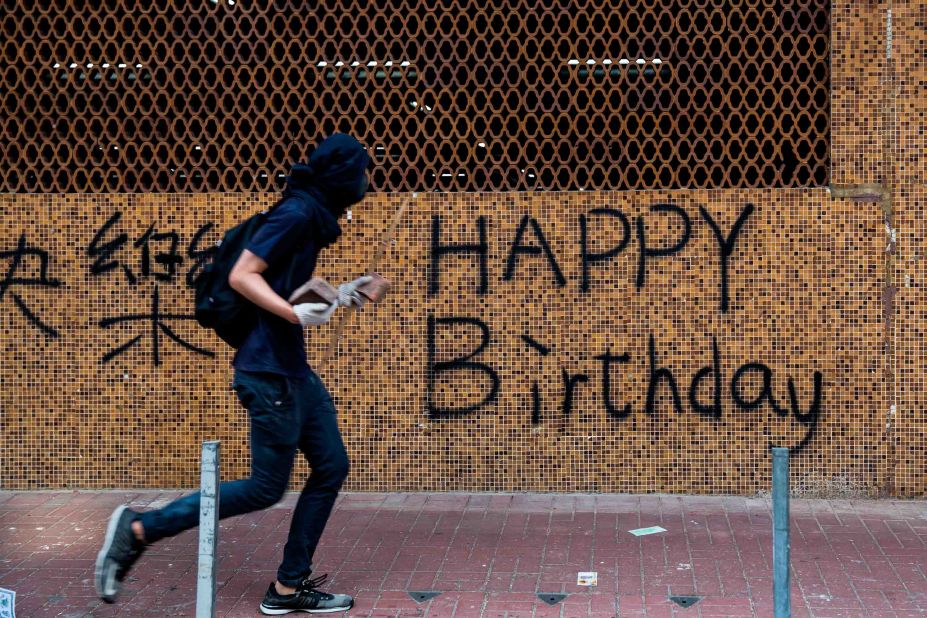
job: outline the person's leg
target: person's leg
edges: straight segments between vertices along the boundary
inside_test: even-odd
[[[280,500],[286,489],[298,440],[299,416],[289,384],[285,378],[268,374],[250,374],[236,372],[235,389],[251,420],[252,476],[248,479],[220,484],[220,519],[268,507]],[[95,586],[103,601],[114,602],[120,583],[148,544],[196,526],[199,520],[199,492],[175,501],[163,508],[139,514],[123,506],[113,512],[95,567]]]
[[[267,374],[253,374],[237,372],[234,387],[244,407],[248,409],[251,422],[251,441],[252,466],[250,479],[220,483],[219,518],[222,519],[266,508],[279,501],[287,488],[297,443],[294,427],[298,427],[299,408],[286,378]],[[151,543],[199,525],[200,496],[198,492],[177,500],[160,509],[142,513],[139,518],[143,531],[145,543]]]
[[[219,518],[223,519],[267,508],[278,502],[286,490],[294,459],[295,447],[269,445],[252,439],[251,447],[252,461],[251,478],[221,483],[219,491]],[[199,525],[200,493],[197,492],[174,501],[160,509],[140,513],[137,521],[141,523],[143,540],[147,545]]]
[[[300,390],[304,397],[305,406],[303,423],[298,446],[311,467],[311,473],[305,484],[293,513],[288,540],[284,550],[284,558],[278,570],[278,582],[289,587],[295,587],[310,575],[313,556],[330,515],[338,493],[349,472],[349,461],[339,429],[334,405],[330,394],[315,374],[309,377]]]
[[[270,585],[260,606],[263,614],[283,614],[295,611],[322,612],[346,611],[353,607],[354,601],[350,595],[325,593],[318,589],[325,581],[325,576],[310,580],[312,558],[331,511],[339,490],[348,473],[348,459],[337,424],[334,406],[329,395],[317,376],[313,375],[298,385],[296,397],[302,402],[303,424],[298,445],[312,469],[293,514],[287,543],[284,550],[284,559],[278,570],[277,581]]]

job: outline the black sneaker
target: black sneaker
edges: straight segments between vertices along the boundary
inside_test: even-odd
[[[266,615],[282,615],[294,612],[319,613],[331,613],[350,610],[354,605],[354,599],[348,595],[332,594],[319,591],[317,588],[325,582],[327,575],[323,575],[317,578],[304,580],[297,589],[296,593],[289,595],[282,595],[277,593],[275,584],[271,583],[260,607],[261,612]]]
[[[103,545],[97,557],[94,576],[95,588],[100,598],[107,603],[113,603],[119,590],[120,585],[131,568],[145,550],[145,545],[136,538],[131,525],[138,513],[123,505],[114,510],[110,518]]]

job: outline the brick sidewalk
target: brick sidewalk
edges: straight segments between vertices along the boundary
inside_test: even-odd
[[[340,499],[317,556],[317,573],[330,573],[332,589],[357,595],[358,604],[349,616],[513,617],[518,616],[772,616],[771,529],[768,501],[741,497],[436,494],[347,494]],[[194,616],[196,534],[194,530],[154,546],[142,557],[115,606],[101,605],[92,589],[92,566],[109,512],[121,502],[148,509],[180,495],[176,492],[0,492],[0,587],[15,590],[19,618],[50,616]],[[793,616],[924,616],[927,611],[927,503],[908,501],[792,500]],[[218,616],[254,616],[267,584],[273,580],[295,495],[289,494],[281,504],[266,511],[224,521],[219,534]],[[598,571],[597,588],[576,587],[577,571]],[[685,610],[667,599],[671,595],[701,595],[697,604]],[[407,593],[411,590],[440,590],[438,597],[418,605]],[[627,530],[656,525],[666,528],[666,533],[636,538]],[[537,598],[537,592],[567,593],[564,601],[550,607]]]

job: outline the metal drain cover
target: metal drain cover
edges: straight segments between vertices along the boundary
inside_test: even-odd
[[[698,596],[670,596],[669,600],[684,608],[690,607],[700,601],[702,597]]]
[[[565,599],[569,595],[561,593],[538,593],[537,597],[549,605],[553,606],[559,603]]]
[[[412,599],[418,603],[422,603],[436,597],[442,593],[435,591],[406,591]]]

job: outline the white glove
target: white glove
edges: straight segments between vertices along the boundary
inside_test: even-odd
[[[302,327],[306,327],[312,325],[318,326],[326,323],[330,320],[334,312],[338,308],[338,303],[333,303],[329,305],[325,303],[301,303],[293,306],[293,309]]]
[[[358,288],[372,281],[374,277],[368,276],[362,276],[348,283],[344,283],[339,286],[339,294],[338,305],[345,307],[355,307],[359,308],[363,306],[367,300],[358,290]]]

